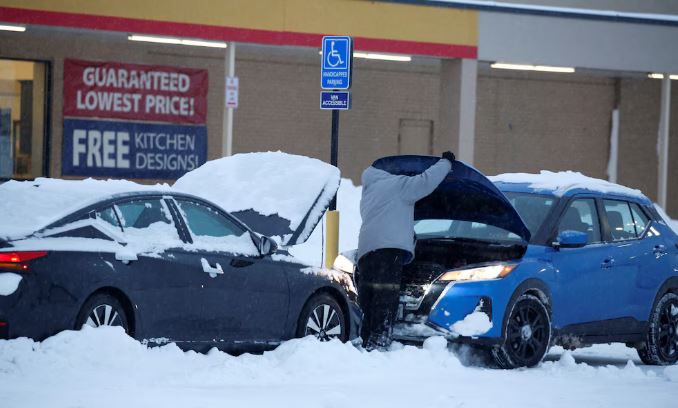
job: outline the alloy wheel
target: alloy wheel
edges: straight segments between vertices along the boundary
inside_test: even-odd
[[[92,309],[88,315],[87,319],[85,322],[85,324],[92,327],[109,326],[124,326],[119,314],[112,305],[105,304],[101,304]]]
[[[678,300],[672,299],[664,304],[659,314],[657,344],[659,353],[664,361],[671,361],[678,357]]]
[[[318,304],[310,314],[306,322],[305,335],[313,335],[321,341],[328,341],[335,338],[340,338],[342,333],[342,321],[339,315],[333,306],[326,304]]]
[[[549,327],[549,322],[544,316],[541,310],[537,309],[533,303],[524,301],[517,304],[511,316],[507,329],[507,345],[511,353],[513,358],[523,365],[528,363],[544,353],[544,349],[548,347]]]

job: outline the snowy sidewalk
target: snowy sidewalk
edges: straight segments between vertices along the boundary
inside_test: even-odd
[[[3,408],[36,407],[154,408],[191,407],[389,407],[584,407],[678,407],[678,367],[649,367],[640,365],[634,351],[621,345],[600,346],[571,353],[557,349],[538,368],[507,371],[462,365],[458,355],[449,351],[441,338],[430,338],[424,348],[401,347],[389,352],[366,352],[340,342],[320,343],[311,338],[289,341],[274,351],[259,355],[233,356],[214,350],[206,355],[181,351],[174,345],[149,349],[127,336],[118,328],[86,328],[80,332],[63,332],[41,343],[25,339],[0,342],[0,392]]]

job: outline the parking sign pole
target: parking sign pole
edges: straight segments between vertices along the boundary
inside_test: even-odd
[[[351,108],[351,96],[349,91],[351,84],[351,76],[353,56],[353,39],[349,36],[325,36],[322,40],[321,84],[320,103],[320,108],[332,111],[330,155],[330,162],[333,166],[338,167],[338,146],[339,118],[340,110],[347,110]],[[331,268],[338,254],[339,228],[339,213],[336,209],[337,205],[336,195],[329,206],[329,210],[326,215],[326,225],[325,268]]]
[[[333,166],[338,167],[338,144],[339,122],[339,117],[340,111],[335,109],[332,110],[331,135],[331,141],[330,162]],[[336,209],[336,195],[330,204],[329,211],[335,211]]]

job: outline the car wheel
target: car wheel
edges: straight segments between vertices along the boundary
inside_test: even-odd
[[[538,364],[546,354],[550,346],[551,336],[551,323],[549,313],[546,307],[539,298],[525,293],[517,299],[512,308],[506,323],[503,345],[493,347],[491,351],[494,360],[500,368],[509,369],[521,367],[532,367]]]
[[[338,303],[332,296],[323,293],[314,296],[305,305],[300,315],[297,333],[297,337],[303,337],[311,335],[317,338],[321,341],[328,341],[334,339],[338,339],[344,342],[348,340],[348,325],[343,311]]]
[[[129,335],[129,326],[126,314],[120,302],[113,296],[106,294],[97,294],[89,299],[82,308],[76,320],[76,329],[79,329],[86,325],[93,327],[108,326],[115,326],[122,327]]]
[[[654,308],[650,317],[650,325],[648,334],[644,345],[638,349],[638,353],[641,359],[645,364],[652,365],[670,365],[678,362],[678,295],[671,293],[665,293],[659,300]]]

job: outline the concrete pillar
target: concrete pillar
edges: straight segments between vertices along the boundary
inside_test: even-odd
[[[477,73],[477,61],[470,59],[442,60],[440,79],[440,105],[439,122],[436,134],[436,151],[453,150],[459,160],[472,165],[474,161],[475,129],[476,93]]]
[[[222,154],[224,157],[232,155],[233,137],[233,123],[234,109],[224,106],[224,127],[222,145]],[[235,42],[229,42],[227,46],[226,58],[225,59],[228,77],[235,77]],[[226,89],[224,89],[223,97],[225,101],[226,93]]]
[[[666,210],[667,202],[668,169],[669,151],[669,132],[671,96],[671,81],[668,74],[664,74],[664,78],[662,81],[660,111],[660,117],[657,148],[658,158],[658,198],[657,203]]]

